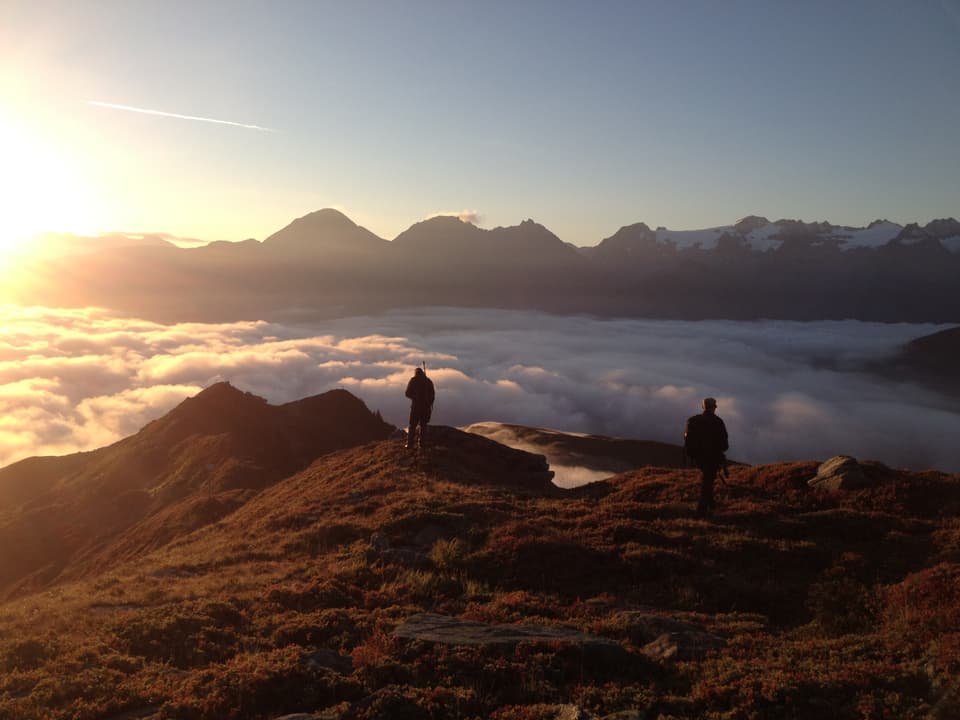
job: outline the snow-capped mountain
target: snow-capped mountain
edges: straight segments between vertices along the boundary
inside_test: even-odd
[[[682,251],[696,250],[711,251],[723,248],[737,248],[764,253],[779,250],[786,244],[838,250],[842,252],[863,249],[877,249],[891,244],[914,245],[926,241],[936,243],[951,253],[960,253],[960,222],[952,218],[932,221],[923,227],[913,224],[905,226],[886,220],[877,219],[864,227],[854,227],[834,225],[827,222],[807,222],[785,219],[772,222],[761,216],[748,216],[733,224],[697,230],[673,230],[663,227],[652,230],[643,223],[627,226],[595,247],[581,248],[583,254],[601,260],[622,260],[624,256],[636,256],[641,249],[651,250]]]

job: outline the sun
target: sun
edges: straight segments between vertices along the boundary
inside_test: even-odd
[[[51,145],[37,140],[27,132],[0,117],[0,206],[4,209],[0,217],[0,255],[8,256],[28,250],[30,238],[41,232],[73,232],[82,234],[92,232],[92,209],[87,189],[77,176],[66,157]]]

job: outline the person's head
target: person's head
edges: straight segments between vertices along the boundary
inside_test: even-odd
[[[415,375],[420,376],[426,375],[425,374],[425,372],[423,368],[418,366],[415,370]]]
[[[703,412],[712,413],[716,411],[717,405],[717,400],[711,397],[703,398],[702,404]]]

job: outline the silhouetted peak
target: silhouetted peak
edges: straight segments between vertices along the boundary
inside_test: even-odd
[[[923,229],[931,236],[939,239],[942,238],[960,236],[960,223],[954,218],[949,218],[935,219],[927,224]]]
[[[179,407],[229,410],[242,406],[247,407],[266,406],[267,402],[264,398],[241,390],[232,385],[229,381],[221,381],[209,386],[196,395],[184,401]]]
[[[435,230],[451,230],[474,229],[477,227],[463,220],[459,217],[455,215],[436,215],[414,224],[407,232],[415,228]]]
[[[906,242],[922,240],[928,237],[927,233],[915,222],[905,225],[895,239],[897,241],[908,241]]]
[[[330,208],[326,208],[308,214],[295,220],[285,227],[267,238],[263,243],[269,246],[301,250],[319,249],[324,250],[347,251],[376,246],[387,242],[355,223],[340,211]]]
[[[766,226],[771,223],[766,217],[754,215],[749,215],[737,221],[734,225],[734,230],[741,234],[748,234],[753,231]]]
[[[893,224],[889,220],[885,219],[876,219],[870,223],[867,227],[870,229],[883,225],[888,224]]]
[[[293,221],[295,223],[305,224],[328,227],[336,226],[349,227],[358,227],[350,218],[340,211],[332,208],[325,208],[307,214]]]
[[[294,401],[283,406],[285,408],[300,410],[307,412],[323,412],[343,416],[352,411],[370,412],[367,406],[361,399],[344,389],[339,388]]]
[[[641,222],[622,227],[613,235],[601,241],[597,248],[601,254],[610,252],[631,254],[643,247],[656,245],[656,233],[645,223]]]
[[[656,233],[644,222],[641,222],[621,227],[614,235],[601,242],[606,242],[615,238],[655,238]]]
[[[416,223],[395,238],[394,242],[401,246],[420,247],[432,249],[442,248],[445,242],[451,239],[457,239],[463,242],[482,235],[485,231],[452,215],[437,215]]]

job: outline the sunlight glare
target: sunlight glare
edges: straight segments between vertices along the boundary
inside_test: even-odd
[[[89,194],[68,163],[51,146],[38,142],[27,133],[0,117],[0,156],[5,160],[0,166],[0,204],[4,209],[0,222],[0,256],[11,256],[25,251],[28,239],[40,232],[74,232],[80,234],[92,234],[92,214]]]

